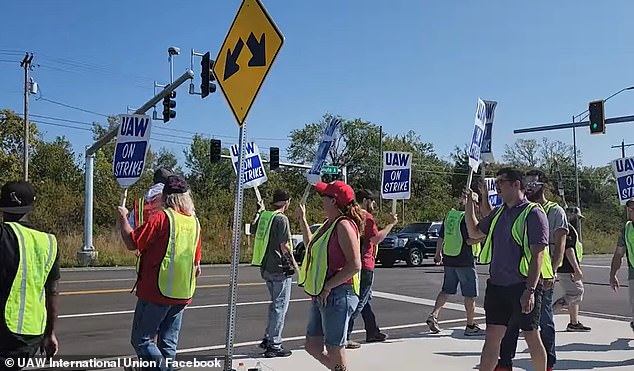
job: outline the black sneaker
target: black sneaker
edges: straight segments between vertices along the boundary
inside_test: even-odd
[[[283,348],[279,348],[279,349],[269,347],[264,353],[265,358],[287,357],[291,356],[292,352]]]
[[[570,332],[590,332],[591,330],[591,328],[583,325],[581,322],[579,322],[576,324],[569,323],[567,327],[567,331]]]
[[[630,326],[633,331],[634,331],[634,321],[632,322],[630,322]]]
[[[375,334],[367,337],[366,338],[366,343],[382,342],[386,340],[388,336],[386,334],[379,332]]]
[[[259,347],[266,350],[269,346],[269,342],[268,339],[264,338],[259,345]]]

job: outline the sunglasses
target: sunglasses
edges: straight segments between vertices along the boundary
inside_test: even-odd
[[[540,186],[543,186],[544,184],[543,182],[533,181],[526,184],[527,189],[528,188],[536,188]]]

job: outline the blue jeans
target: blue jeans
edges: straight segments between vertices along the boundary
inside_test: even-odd
[[[324,304],[319,297],[313,297],[309,307],[308,322],[306,333],[307,336],[324,338],[324,343],[328,346],[340,347],[345,346],[347,339],[348,324],[353,312],[355,311],[358,305],[359,299],[351,284],[343,284],[332,289]]]
[[[289,304],[291,292],[291,287],[292,277],[288,277],[282,273],[270,273],[266,271],[262,271],[262,276],[265,281],[271,297],[271,303],[269,304],[268,323],[264,337],[268,342],[270,347],[276,349],[280,349],[282,342],[282,332],[284,325],[285,319]]]
[[[547,367],[552,368],[556,362],[555,343],[555,331],[553,309],[553,288],[543,290],[541,306],[540,323],[540,335],[547,354]],[[515,356],[517,346],[517,342],[519,334],[519,328],[517,323],[510,323],[501,344],[499,366],[508,368],[512,367],[512,360]]]
[[[376,324],[376,320],[370,304],[374,272],[371,270],[361,270],[360,279],[359,302],[349,321],[347,335],[349,340],[352,330],[353,332],[354,321],[358,316],[361,313],[364,323],[367,338],[370,338],[376,335],[380,332]]]
[[[132,326],[131,343],[135,350],[138,357],[144,360],[152,360],[161,365],[160,370],[171,370],[165,364],[164,358],[175,359],[179,333],[181,328],[183,312],[186,305],[172,305],[156,304],[148,302],[142,299],[138,299],[136,307]],[[157,343],[154,343],[153,338],[158,335]]]

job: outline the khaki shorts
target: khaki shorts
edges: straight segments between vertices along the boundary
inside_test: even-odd
[[[562,273],[558,275],[561,286],[564,291],[564,296],[562,297],[567,305],[578,304],[583,300],[584,286],[582,281],[573,281],[573,273]]]

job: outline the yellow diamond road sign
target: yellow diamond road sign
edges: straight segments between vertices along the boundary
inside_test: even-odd
[[[261,86],[284,41],[283,36],[259,0],[244,0],[239,9],[220,50],[213,67],[213,71],[220,86],[235,116],[239,126],[243,125],[246,117]]]

